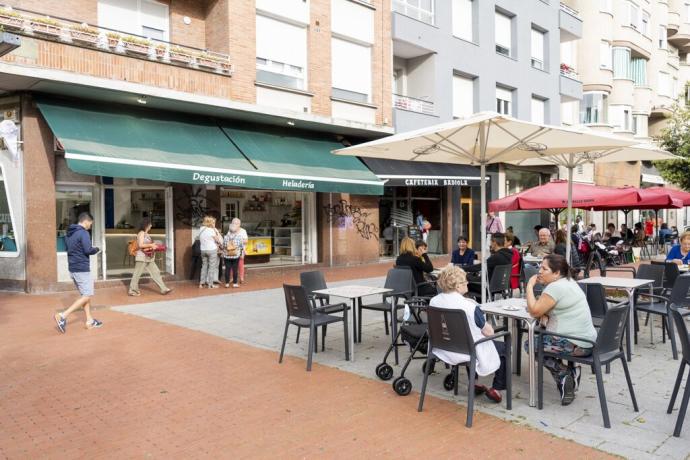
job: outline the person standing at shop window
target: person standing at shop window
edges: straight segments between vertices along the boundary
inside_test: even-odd
[[[92,317],[90,310],[90,301],[94,293],[94,281],[90,272],[90,256],[96,255],[100,250],[92,246],[89,231],[93,224],[93,217],[87,212],[82,212],[78,218],[78,224],[71,224],[67,231],[65,242],[67,247],[68,267],[71,277],[80,294],[80,298],[75,301],[66,311],[59,312],[54,315],[58,331],[62,333],[66,332],[67,319],[69,315],[78,309],[83,307],[86,317],[86,329],[98,328],[102,327],[102,322]]]
[[[214,282],[218,272],[218,265],[219,259],[218,252],[223,243],[223,239],[216,227],[216,219],[211,216],[205,216],[201,227],[199,235],[202,263],[199,288],[203,288],[205,284],[210,288],[217,288]]]
[[[135,258],[135,270],[129,288],[129,296],[140,296],[139,285],[139,280],[145,269],[148,271],[152,279],[158,286],[162,295],[166,295],[173,290],[168,288],[162,279],[160,271],[155,262],[155,250],[158,246],[153,241],[149,233],[152,227],[151,219],[148,217],[144,217],[141,222],[138,229],[137,240],[137,250]]]
[[[239,260],[239,265],[238,269],[239,273],[239,283],[244,285],[245,281],[245,258],[246,246],[248,242],[248,235],[245,229],[241,227],[241,220],[238,218],[234,218],[232,223],[236,223],[239,229],[239,232],[242,237],[243,241],[242,250]]]
[[[489,211],[488,213],[486,225],[486,232],[490,235],[496,233],[503,233],[503,226],[500,217],[496,216],[493,211]]]
[[[227,233],[224,237],[223,246],[223,254],[225,265],[225,287],[228,289],[230,280],[230,272],[232,272],[233,288],[239,287],[238,281],[239,275],[239,262],[247,240],[242,234],[239,219],[233,219],[230,225]]]

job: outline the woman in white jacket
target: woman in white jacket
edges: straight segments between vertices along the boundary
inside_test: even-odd
[[[430,306],[449,309],[460,309],[464,311],[468,319],[469,327],[475,342],[483,338],[494,334],[493,328],[486,320],[484,314],[474,300],[464,297],[468,290],[466,272],[457,266],[449,265],[441,273],[437,282],[443,293],[431,298]],[[491,388],[487,388],[483,385],[475,384],[475,393],[485,393],[488,398],[498,404],[502,399],[500,391],[506,390],[506,376],[505,347],[502,342],[494,341],[487,341],[476,346],[477,357],[476,366],[476,372],[478,376],[486,376],[494,373],[494,378]],[[469,361],[469,355],[434,348],[431,352],[443,362],[454,365]]]

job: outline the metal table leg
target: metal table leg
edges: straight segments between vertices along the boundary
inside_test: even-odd
[[[635,288],[627,289],[626,290],[629,300],[629,318],[628,331],[626,339],[626,350],[627,360],[630,362],[632,359],[632,354],[634,345],[633,343],[633,339],[635,332],[635,321],[634,296]]]
[[[528,331],[528,354],[529,376],[529,407],[536,407],[536,380],[535,357],[535,351],[534,330],[536,325],[536,321],[527,321]]]
[[[354,346],[356,334],[356,325],[357,327],[356,313],[357,299],[353,298],[351,301],[352,309],[351,316],[352,320],[350,329],[348,332],[348,338],[350,346],[350,361],[355,362],[355,355]]]

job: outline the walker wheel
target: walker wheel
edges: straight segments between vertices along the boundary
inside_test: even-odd
[[[398,395],[403,396],[407,396],[411,392],[412,386],[411,381],[404,377],[399,377],[394,380],[392,385],[394,390]]]
[[[390,380],[393,376],[393,369],[391,366],[384,362],[385,363],[380,363],[376,368],[376,374],[380,379],[385,381]]]
[[[453,390],[455,385],[454,378],[453,374],[451,373],[445,376],[443,384],[445,390],[449,391]]]

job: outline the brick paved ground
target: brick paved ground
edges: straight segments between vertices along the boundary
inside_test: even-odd
[[[87,331],[82,327],[82,315],[71,319],[66,336],[57,334],[51,321],[53,311],[70,303],[71,293],[50,296],[0,295],[0,324],[2,328],[0,380],[0,458],[231,458],[303,457],[342,458],[386,457],[499,458],[558,456],[564,458],[604,458],[603,453],[477,412],[472,430],[464,428],[465,408],[451,402],[430,397],[422,414],[410,410],[407,399],[392,394],[389,385],[317,364],[310,375],[304,371],[304,360],[289,357],[279,368],[275,352],[261,350],[209,335],[112,311],[103,306],[157,300],[153,291],[139,298],[127,298],[124,289],[103,289],[96,295],[96,317],[104,321],[104,329]],[[329,280],[382,275],[390,264],[331,270],[327,275]],[[245,289],[277,287],[283,279],[253,280]],[[180,298],[198,295],[198,288],[181,283],[173,296]],[[212,292],[227,293],[223,288]]]

